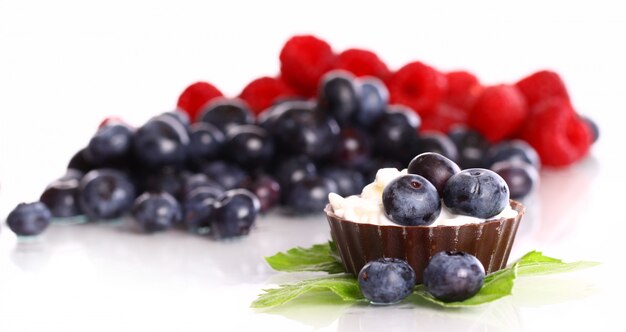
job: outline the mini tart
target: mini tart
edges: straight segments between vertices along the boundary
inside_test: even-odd
[[[440,251],[464,251],[477,257],[484,266],[486,273],[494,272],[505,267],[513,244],[518,227],[524,213],[524,207],[521,203],[511,200],[511,207],[519,213],[513,218],[503,218],[496,220],[488,220],[482,223],[453,226],[437,226],[433,227],[423,226],[377,225],[354,222],[336,216],[330,204],[326,206],[325,211],[330,226],[332,238],[336,245],[343,264],[346,270],[356,276],[364,265],[370,261],[383,257],[405,259],[415,271],[418,283],[422,283],[422,273],[431,256]]]

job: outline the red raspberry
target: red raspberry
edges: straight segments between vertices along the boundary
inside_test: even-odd
[[[317,90],[319,79],[327,72],[332,69],[335,63],[336,57],[328,43],[313,36],[309,35],[303,35],[301,36],[294,36],[287,41],[280,52],[281,72],[281,76],[289,85],[300,93],[307,97],[314,96]]]
[[[454,125],[467,123],[468,113],[455,107],[445,103],[442,103],[437,106],[437,112],[422,118],[422,122],[420,128],[420,132],[427,131],[436,131],[447,134]]]
[[[358,77],[367,76],[372,76],[377,77],[386,82],[391,73],[386,64],[374,53],[370,51],[361,49],[348,49],[338,55],[336,68],[346,70]]]
[[[242,91],[239,97],[247,102],[253,112],[258,115],[260,113],[271,106],[278,98],[292,96],[295,94],[292,90],[284,81],[279,78],[267,77],[261,77],[250,82]]]
[[[540,71],[522,79],[515,84],[520,91],[524,96],[528,104],[531,108],[540,102],[552,98],[557,97],[565,100],[569,100],[569,96],[564,83],[557,73],[545,70],[544,71]]]
[[[390,93],[391,102],[406,105],[422,116],[434,113],[438,104],[442,99],[446,89],[447,84],[445,76],[435,69],[420,62],[413,62],[406,65],[401,68],[391,76],[388,86]]]
[[[448,88],[445,97],[446,102],[453,106],[469,112],[472,108],[478,97],[481,93],[483,88],[476,76],[466,71],[453,71],[445,74],[448,82]]]
[[[117,116],[107,116],[102,120],[98,126],[98,129],[100,129],[104,127],[109,125],[120,124],[127,124],[121,117]]]
[[[592,134],[588,126],[576,113],[572,108],[569,100],[558,98],[553,98],[537,104],[534,108],[528,120],[521,133],[521,137],[537,150],[543,165],[558,167],[567,166],[579,160],[587,155],[592,142]]]
[[[197,118],[198,114],[206,103],[215,98],[223,96],[223,94],[215,87],[211,84],[206,82],[196,82],[187,87],[180,95],[178,101],[177,106],[188,114],[190,119],[193,121]]]
[[[515,86],[509,85],[498,85],[485,88],[482,93],[478,98],[469,116],[469,125],[477,130],[491,142],[494,143],[511,136],[518,132],[527,117],[529,112],[524,97]]]

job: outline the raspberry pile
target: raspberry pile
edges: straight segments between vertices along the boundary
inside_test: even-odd
[[[557,74],[546,71],[538,72],[511,85],[483,86],[473,74],[462,71],[443,73],[421,62],[413,62],[393,71],[373,51],[350,49],[336,54],[328,43],[313,36],[295,36],[287,41],[280,53],[280,75],[255,79],[243,88],[238,97],[226,97],[210,82],[197,82],[184,89],[177,102],[178,110],[157,115],[137,128],[117,118],[105,119],[85,147],[72,157],[65,175],[51,183],[42,194],[39,202],[19,205],[7,218],[9,226],[19,235],[34,235],[44,230],[52,218],[86,215],[88,220],[108,220],[131,214],[139,229],[149,232],[178,228],[220,239],[246,235],[254,225],[257,215],[278,206],[293,214],[322,212],[330,192],[345,196],[356,194],[383,166],[400,168],[421,152],[436,152],[454,161],[462,168],[492,168],[508,182],[512,198],[520,198],[528,194],[536,182],[538,165],[560,166],[569,165],[585,156],[598,133],[595,124],[574,111],[563,83]]]

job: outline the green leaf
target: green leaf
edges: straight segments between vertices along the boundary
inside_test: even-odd
[[[264,290],[265,293],[260,295],[252,304],[251,307],[256,308],[268,308],[282,305],[298,297],[309,294],[314,295],[320,293],[326,293],[331,292],[337,295],[343,300],[352,302],[364,299],[359,289],[357,280],[352,275],[346,274],[338,275],[306,280],[291,284],[280,285],[278,288]]]
[[[570,263],[566,263],[559,259],[545,256],[540,252],[536,251],[531,251],[523,256],[516,264],[518,265],[518,275],[523,276],[543,275],[557,273],[567,272],[591,267],[599,265],[601,263],[589,261],[579,261]]]
[[[435,298],[427,292],[423,284],[418,285],[415,289],[414,293],[426,300],[444,307],[466,307],[479,305],[491,302],[512,294],[513,287],[515,278],[517,274],[517,264],[490,274],[486,276],[482,287],[477,294],[470,298],[463,301],[449,302],[441,301]]]
[[[306,271],[313,272],[326,272],[331,274],[344,273],[345,270],[333,248],[334,244],[331,242],[321,244],[317,244],[307,248],[298,247],[290,249],[286,252],[280,252],[272,256],[264,258],[274,270],[289,272],[301,272]]]

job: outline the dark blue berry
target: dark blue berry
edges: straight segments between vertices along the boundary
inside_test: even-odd
[[[521,199],[530,193],[537,184],[539,180],[539,175],[536,169],[531,165],[522,161],[515,160],[513,161],[503,161],[495,163],[491,166],[491,170],[495,172],[503,178],[507,184],[510,192],[510,197],[513,199]]]
[[[516,140],[503,141],[493,146],[488,150],[487,157],[489,165],[492,165],[498,162],[508,160],[519,160],[528,163],[539,170],[540,166],[540,159],[535,149],[526,142],[522,140],[514,139]]]
[[[270,175],[262,174],[264,175],[257,176],[244,184],[244,187],[253,193],[259,199],[260,205],[260,212],[264,213],[268,211],[279,204],[281,195],[281,188],[279,183]]]
[[[164,191],[175,197],[179,197],[182,193],[182,183],[180,171],[176,167],[168,166],[157,168],[144,171],[138,176],[135,177],[141,180],[141,191],[156,192]]]
[[[75,178],[73,174],[67,174],[62,178],[57,180],[49,184],[40,197],[40,201],[47,206],[51,213],[52,217],[61,218],[77,216],[82,214],[78,200],[79,186],[82,176]]]
[[[382,198],[383,206],[386,216],[395,223],[406,226],[424,226],[432,224],[437,218],[441,211],[441,201],[436,188],[427,180],[422,176],[411,174],[398,177],[386,185],[383,191]]]
[[[370,158],[371,152],[371,143],[367,133],[356,128],[348,127],[343,127],[340,133],[339,140],[332,158],[333,162],[339,165],[350,168],[357,167],[365,162]]]
[[[364,297],[374,304],[393,304],[402,300],[412,293],[416,283],[416,276],[414,271],[406,261],[393,258],[382,258],[366,264],[359,273],[358,280],[359,287]]]
[[[81,180],[79,190],[79,202],[81,208],[90,219],[112,219],[117,218],[129,211],[135,198],[135,188],[126,174],[120,171],[111,169],[99,169],[88,172]]]
[[[462,169],[471,168],[483,168],[487,167],[486,154],[490,146],[489,142],[478,132],[461,126],[457,126],[450,131],[448,135],[457,148],[458,154],[457,163]]]
[[[503,211],[509,203],[509,189],[504,179],[494,172],[486,169],[475,168],[464,170],[450,177],[444,189],[443,200],[445,204],[453,213],[471,216],[485,219],[493,217]]]
[[[252,193],[245,189],[234,189],[226,192],[222,198],[215,203],[214,208],[215,208],[211,224],[211,236],[218,239],[230,238],[249,234],[250,229],[254,224],[260,209],[260,204],[257,197]]]
[[[191,125],[191,120],[186,112],[181,109],[175,109],[177,110],[162,113],[161,115],[166,116],[172,117],[182,125],[187,128]]]
[[[182,216],[181,208],[175,198],[166,192],[154,193],[146,192],[139,196],[135,201],[132,210],[132,215],[142,231],[149,233],[166,230],[171,228],[181,220]]]
[[[184,214],[183,217],[183,226],[189,231],[195,233],[207,233],[210,228],[211,221],[212,221],[215,202],[221,198],[224,193],[223,191],[212,187],[200,187],[188,193],[186,198],[182,201]]]
[[[189,153],[189,157],[192,162],[199,163],[204,160],[209,160],[218,158],[221,154],[225,140],[225,137],[221,130],[211,124],[203,122],[198,122],[191,125],[189,131],[189,136],[190,140],[188,152]]]
[[[416,174],[423,177],[435,186],[439,195],[441,196],[448,180],[451,176],[461,171],[458,165],[451,160],[438,153],[426,152],[428,153],[423,153],[415,157],[409,164],[407,171],[410,174]]]
[[[423,274],[423,282],[426,289],[431,295],[440,300],[446,302],[462,301],[475,295],[483,285],[485,274],[484,268],[480,261],[473,255],[463,252],[447,252],[443,251],[435,254],[428,263]]]
[[[337,189],[336,193],[341,196],[346,197],[352,195],[356,195],[360,193],[362,189],[366,184],[363,175],[358,170],[346,168],[334,167],[327,167],[322,170],[321,175],[335,182]]]
[[[231,127],[239,125],[252,124],[255,122],[254,116],[247,105],[243,100],[238,99],[217,98],[208,103],[208,104],[201,112],[199,119],[200,122],[210,123],[226,134]]]
[[[236,163],[246,169],[257,169],[266,165],[272,158],[274,154],[274,145],[270,136],[264,128],[254,125],[241,125],[233,127],[228,131],[225,146],[225,151],[230,160]]]
[[[320,109],[337,120],[340,125],[348,123],[352,118],[356,112],[359,106],[357,87],[354,82],[356,78],[350,73],[345,71],[338,70],[327,73],[322,77],[318,94],[318,102]]]
[[[288,158],[279,161],[274,173],[276,179],[280,185],[283,194],[286,193],[287,189],[296,183],[302,180],[317,175],[317,167],[307,156],[296,156]]]
[[[204,164],[200,169],[201,172],[208,176],[209,179],[219,184],[223,189],[227,190],[241,187],[242,182],[246,179],[247,175],[245,171],[236,165],[224,161],[216,160]]]
[[[189,174],[183,175],[182,180],[182,190],[181,199],[184,200],[188,198],[191,193],[195,190],[199,188],[208,188],[219,191],[220,193],[224,193],[224,188],[218,183],[212,180],[206,175],[202,173],[198,173],[194,174]]]
[[[363,128],[369,128],[378,121],[385,111],[389,100],[389,93],[384,83],[376,77],[366,77],[364,78],[359,78],[357,82],[360,86],[358,97],[359,102],[359,106],[354,118],[357,125]]]
[[[49,209],[41,202],[34,202],[32,203],[21,203],[13,210],[8,214],[6,221],[9,228],[18,236],[34,236],[40,234],[49,226],[52,215]]]
[[[405,106],[394,105],[389,107],[376,124],[373,129],[374,147],[376,155],[399,161],[404,164],[408,163],[414,150],[418,135],[418,131],[421,121],[417,114]]]
[[[134,155],[142,165],[148,168],[156,168],[171,165],[181,165],[186,161],[189,142],[189,137],[187,131],[179,122],[168,116],[159,116],[150,120],[137,130],[134,137],[133,147]]]
[[[412,155],[416,155],[427,152],[433,152],[441,155],[455,162],[458,158],[458,153],[457,149],[455,145],[449,137],[443,134],[435,132],[427,132],[420,134],[414,146],[412,153]]]
[[[337,188],[335,182],[324,177],[318,176],[313,176],[301,180],[287,188],[286,199],[286,203],[291,209],[291,211],[297,214],[301,214],[318,213],[322,211],[328,202],[328,195],[332,192],[337,192]]]
[[[85,173],[97,168],[97,165],[96,165],[86,157],[86,149],[88,148],[83,148],[78,151],[73,155],[68,163],[67,168],[79,171]]]
[[[127,125],[119,123],[117,123],[101,126],[90,140],[86,150],[89,157],[96,165],[106,165],[117,160],[125,158],[132,148],[133,133],[133,129]]]

